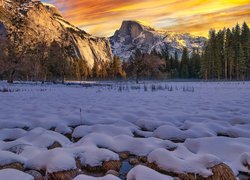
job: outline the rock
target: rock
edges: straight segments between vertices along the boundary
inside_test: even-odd
[[[128,152],[120,152],[119,154],[118,152],[120,159],[124,160],[129,158],[130,153]]]
[[[113,175],[119,177],[119,172],[118,172],[114,170],[111,170],[107,171],[105,175]]]
[[[129,158],[129,163],[132,165],[138,165],[140,163],[138,159],[134,157],[130,157],[132,158]]]
[[[41,173],[35,170],[29,170],[27,171],[24,172],[31,175],[34,177],[34,180],[43,180],[43,177]]]
[[[61,14],[55,6],[50,5],[35,1],[30,1],[30,3],[21,3],[18,1],[11,1],[11,6],[7,8],[1,7],[0,14],[0,46],[1,44],[5,45],[7,40],[6,36],[7,34],[11,35],[13,31],[12,30],[18,29],[19,34],[17,35],[19,39],[23,39],[22,43],[24,47],[28,46],[28,47],[36,45],[43,43],[47,47],[44,47],[45,53],[48,53],[52,48],[52,44],[56,42],[61,48],[65,42],[65,37],[68,36],[67,41],[70,45],[70,51],[65,52],[67,58],[70,62],[74,59],[85,60],[90,68],[92,68],[94,63],[108,62],[112,60],[112,54],[110,44],[108,38],[100,37],[95,37],[78,28],[67,21],[61,16]],[[20,19],[17,23],[12,19]],[[36,53],[32,51],[32,55],[36,57]],[[27,56],[31,56],[28,53]]]

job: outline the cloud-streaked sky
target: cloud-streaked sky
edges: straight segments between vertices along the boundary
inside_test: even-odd
[[[219,29],[225,27],[231,27],[238,23],[245,21],[249,24],[250,20],[250,0],[43,0],[57,6],[62,11],[65,18],[75,25],[94,35],[101,36],[109,36],[113,34],[115,30],[119,28],[123,20],[138,20],[146,22],[154,27],[180,32],[188,32],[193,34],[206,36],[209,29],[212,28]]]

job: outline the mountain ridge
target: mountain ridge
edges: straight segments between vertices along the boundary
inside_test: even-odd
[[[188,33],[178,33],[169,31],[159,30],[149,25],[145,25],[136,20],[124,20],[119,30],[116,30],[115,34],[110,37],[110,41],[112,49],[113,54],[120,57],[121,59],[126,60],[132,57],[136,49],[140,50],[144,53],[150,53],[155,51],[161,54],[168,49],[170,55],[174,57],[175,50],[178,54],[179,58],[181,57],[181,54],[184,47],[187,47],[190,54],[191,54],[194,48],[201,51],[207,38],[200,36],[195,36]]]

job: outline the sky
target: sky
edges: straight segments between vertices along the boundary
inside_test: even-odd
[[[250,19],[250,0],[45,0],[43,1],[56,5],[62,12],[64,17],[71,23],[79,27],[89,33],[99,36],[110,36],[114,34],[115,30],[119,29],[123,20],[137,20],[145,22],[150,25],[159,29],[165,29],[171,31],[182,32],[186,32],[197,35],[207,36],[208,32],[210,28],[219,29],[226,27],[231,27],[238,23],[242,24],[245,20],[249,25]]]

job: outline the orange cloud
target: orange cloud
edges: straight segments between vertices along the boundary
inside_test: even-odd
[[[109,36],[113,34],[115,30],[119,28],[123,20],[133,19],[146,21],[156,27],[181,32],[187,32],[202,35],[206,35],[210,28],[217,28],[230,27],[234,25],[238,22],[240,23],[244,21],[250,22],[250,7],[249,0],[216,0],[218,1],[210,0],[94,0],[52,0],[54,4],[63,10],[64,17],[77,26],[92,34],[100,36]]]

